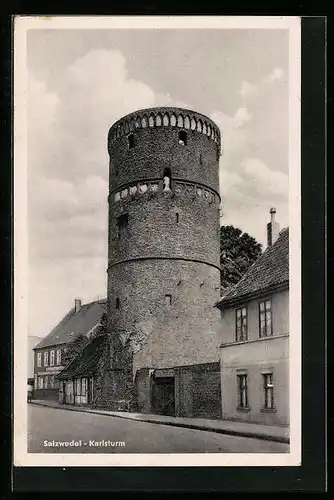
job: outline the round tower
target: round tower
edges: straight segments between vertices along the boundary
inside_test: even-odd
[[[133,361],[134,371],[141,368],[162,368],[218,361],[218,347],[219,311],[214,306],[220,297],[219,182],[220,131],[213,121],[199,113],[181,108],[152,108],[134,112],[120,119],[109,129],[108,148],[110,160],[108,288],[108,308],[109,330],[113,335],[136,338]]]

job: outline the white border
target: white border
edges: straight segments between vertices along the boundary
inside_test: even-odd
[[[169,466],[290,466],[301,465],[301,235],[300,186],[301,165],[300,142],[301,81],[300,66],[301,44],[300,17],[183,17],[111,17],[59,16],[33,17],[17,16],[14,20],[14,238],[14,423],[14,466]],[[289,188],[290,264],[290,297],[290,420],[291,424],[290,453],[280,454],[208,454],[41,454],[27,453],[27,411],[26,394],[28,305],[27,212],[27,179],[26,156],[27,125],[26,121],[27,101],[26,34],[28,29],[158,29],[288,29],[290,37],[290,101]]]

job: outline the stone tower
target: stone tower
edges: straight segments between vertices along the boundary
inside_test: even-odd
[[[110,128],[108,136],[108,150],[110,158],[108,292],[108,316],[114,354],[114,368],[117,369],[117,350],[130,336],[134,339],[133,374],[140,368],[154,369],[218,361],[218,333],[220,318],[219,311],[214,306],[220,297],[219,180],[220,133],[218,127],[206,116],[186,109],[161,107],[136,111],[120,119]]]

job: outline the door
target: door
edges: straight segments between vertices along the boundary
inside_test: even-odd
[[[154,413],[162,415],[171,416],[175,416],[175,386],[174,377],[156,378],[153,383],[152,392],[152,397],[153,409]]]

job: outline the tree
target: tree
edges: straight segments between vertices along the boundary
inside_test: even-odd
[[[106,332],[107,324],[107,317],[106,313],[103,313],[99,322],[89,333],[85,335],[80,333],[73,341],[69,342],[66,346],[66,351],[62,356],[64,367],[77,356],[89,342],[92,338],[97,336]]]
[[[262,245],[247,233],[243,232],[238,228],[231,225],[227,226],[221,226],[220,231],[220,254],[221,276],[221,284],[222,288],[227,288],[237,283],[262,252]]]

